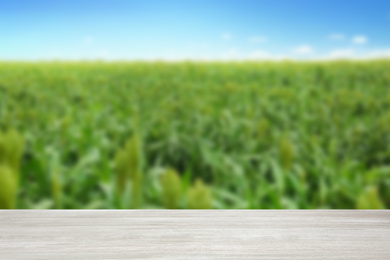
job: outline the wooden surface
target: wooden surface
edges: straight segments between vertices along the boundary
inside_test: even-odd
[[[21,211],[0,211],[0,259],[390,259],[390,211],[266,211],[248,210],[192,211],[188,210],[182,211],[143,210],[125,211]]]

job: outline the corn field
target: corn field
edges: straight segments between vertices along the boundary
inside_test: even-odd
[[[371,61],[291,62],[208,62],[152,63],[54,62],[38,63],[0,62],[0,208],[47,209],[152,209],[156,208],[179,209],[371,209],[390,208],[390,60]]]

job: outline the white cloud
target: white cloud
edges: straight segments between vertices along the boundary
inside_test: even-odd
[[[385,58],[390,58],[390,48],[388,49],[377,49],[371,50],[367,52],[362,54],[360,58],[364,59],[368,59]]]
[[[302,55],[306,55],[314,53],[314,49],[311,46],[307,45],[303,45],[296,47],[293,51],[294,53]]]
[[[327,55],[320,57],[318,57],[318,59],[323,60],[334,60],[339,59],[358,60],[378,59],[385,58],[390,58],[390,48],[386,49],[374,49],[362,52],[360,52],[352,48],[349,48],[345,49],[337,49],[330,51]]]
[[[330,39],[336,41],[341,41],[346,39],[344,38],[346,38],[344,34],[338,33],[333,33],[335,34],[331,34],[329,37]]]
[[[261,36],[257,36],[249,38],[249,42],[252,43],[263,43],[267,41],[268,40],[267,37]]]
[[[375,49],[367,51],[361,51],[352,48],[338,49],[331,50],[327,52],[321,53],[316,52],[309,55],[300,55],[292,53],[272,52],[262,49],[249,52],[242,51],[242,50],[233,48],[219,53],[198,54],[192,53],[170,53],[166,55],[157,57],[149,57],[147,60],[151,61],[160,60],[168,62],[193,61],[261,61],[281,61],[285,60],[300,61],[327,61],[343,59],[350,60],[365,60],[383,58],[390,58],[390,47],[387,49]],[[135,60],[133,59],[119,56],[118,60]],[[113,58],[109,58],[109,60],[116,60],[114,56]],[[139,58],[138,60],[146,60],[143,58]],[[101,55],[102,59],[105,56]]]
[[[307,61],[324,61],[344,59],[347,60],[362,60],[390,58],[390,45],[384,48],[376,49],[370,49],[356,47],[338,48],[321,51],[308,45],[303,45],[296,48],[287,49],[287,52],[277,51],[273,52],[272,49],[261,48],[250,50],[246,50],[238,48],[225,49],[220,50],[212,48],[204,51],[197,49],[193,50],[189,49],[180,51],[173,49],[161,54],[150,54],[150,56],[138,55],[135,53],[120,53],[106,49],[96,49],[92,48],[88,50],[82,49],[76,53],[68,52],[57,47],[50,48],[39,56],[30,57],[29,59],[34,60],[89,60],[120,61],[156,61],[158,60],[168,62],[193,61],[280,61],[284,60]],[[20,57],[10,57],[7,59],[16,60]]]
[[[355,44],[364,44],[368,42],[368,41],[367,37],[362,35],[358,35],[358,36],[353,37],[352,42]]]
[[[222,35],[222,39],[227,41],[232,39],[232,35],[229,33],[225,33],[223,34]]]

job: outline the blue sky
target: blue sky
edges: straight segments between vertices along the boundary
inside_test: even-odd
[[[179,1],[149,0],[68,0],[64,1],[46,0],[0,0],[0,60],[49,60],[53,59],[84,60],[104,59],[109,60],[180,60],[184,59],[203,60],[280,59],[314,59],[390,57],[390,0],[384,0],[214,0],[183,0]]]

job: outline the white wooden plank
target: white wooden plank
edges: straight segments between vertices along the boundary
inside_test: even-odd
[[[157,210],[79,211],[75,210],[63,211],[36,211],[18,210],[16,211],[0,211],[0,259],[390,259],[390,211],[329,211],[323,210],[305,211],[219,210],[199,211],[185,210],[181,211]]]

